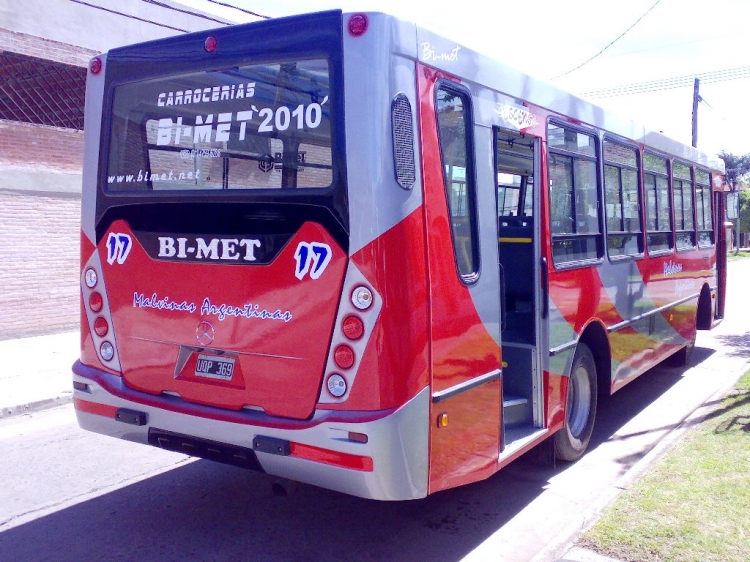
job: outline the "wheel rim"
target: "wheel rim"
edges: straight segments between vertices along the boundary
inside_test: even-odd
[[[589,418],[591,399],[591,388],[589,382],[589,374],[584,365],[578,365],[572,374],[568,392],[568,429],[572,437],[578,439],[585,429]]]

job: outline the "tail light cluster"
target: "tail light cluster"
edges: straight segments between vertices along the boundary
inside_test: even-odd
[[[119,359],[117,355],[116,344],[112,327],[111,315],[104,285],[101,274],[101,268],[98,256],[96,252],[83,269],[81,283],[85,311],[91,334],[97,354],[102,364],[114,370],[120,371]]]
[[[345,287],[333,336],[331,351],[327,367],[324,387],[328,393],[321,393],[321,403],[336,403],[346,399],[357,372],[357,368],[371,332],[379,313],[380,305],[379,298],[366,282],[354,265],[350,264]]]

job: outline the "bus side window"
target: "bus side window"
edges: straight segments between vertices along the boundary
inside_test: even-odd
[[[610,258],[642,255],[644,246],[642,232],[638,161],[636,149],[628,146],[605,139],[604,144],[604,161],[605,204],[607,227],[607,247]]]
[[[603,257],[603,245],[601,223],[601,209],[598,185],[596,139],[594,135],[550,123],[547,136],[549,151],[548,161],[553,262],[557,265],[561,264],[594,260]]]
[[[472,282],[477,276],[479,269],[479,259],[476,212],[476,196],[473,163],[472,123],[470,96],[463,88],[448,82],[438,84],[436,106],[441,156],[444,173],[445,186],[457,268],[462,280],[467,283]]]
[[[707,247],[714,244],[714,238],[711,197],[711,183],[709,171],[696,169],[696,209],[698,236],[698,243],[699,247]]]
[[[695,227],[693,215],[694,199],[694,193],[691,169],[689,166],[675,161],[672,166],[673,198],[675,221],[676,242],[678,250],[689,249],[694,247],[696,243],[695,236]]]
[[[646,152],[643,158],[645,191],[646,195],[646,211],[647,245],[650,254],[665,252],[671,252],[673,248],[672,223],[672,202],[669,195],[669,191],[667,167],[667,162],[665,158]]]

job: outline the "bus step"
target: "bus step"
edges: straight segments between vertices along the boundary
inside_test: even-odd
[[[503,417],[505,427],[516,427],[521,425],[528,424],[531,418],[531,410],[529,402],[526,398],[510,396],[505,396],[503,403]]]

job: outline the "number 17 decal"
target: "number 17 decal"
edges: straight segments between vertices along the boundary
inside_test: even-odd
[[[318,279],[322,274],[331,260],[332,256],[331,248],[326,244],[316,242],[310,243],[304,242],[300,242],[294,255],[296,262],[295,276],[301,281],[309,271],[310,279]]]
[[[107,252],[107,261],[111,266],[115,261],[119,264],[123,264],[125,261],[132,247],[132,241],[129,235],[121,233],[110,233],[106,242]]]

